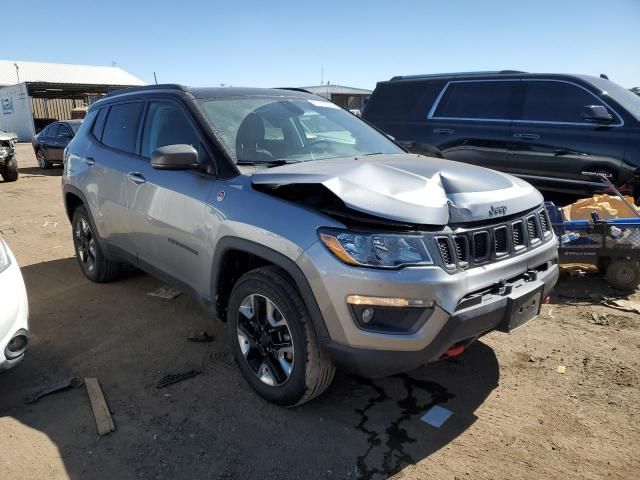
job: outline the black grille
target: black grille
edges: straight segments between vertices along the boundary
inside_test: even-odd
[[[547,235],[551,233],[549,222],[546,211],[542,211],[538,214],[543,235],[547,236]]]
[[[473,235],[474,248],[474,260],[479,261],[486,260],[489,256],[489,246],[490,244],[489,233],[485,231],[477,232]]]
[[[440,232],[431,240],[436,242],[441,260],[449,273],[478,266],[508,258],[538,247],[553,238],[553,231],[551,222],[547,213],[540,207],[508,221],[498,221],[490,224],[484,223],[471,228],[461,225],[457,225],[451,234]]]
[[[527,230],[529,238],[531,241],[535,241],[540,239],[540,236],[538,231],[538,227],[535,216],[531,216],[526,219],[527,225]]]
[[[469,261],[469,255],[468,240],[466,236],[455,236],[454,241],[458,262],[461,266],[465,266]]]
[[[524,238],[524,233],[522,221],[517,221],[519,222],[514,223],[512,229],[513,227],[513,242],[514,248],[522,247],[525,245]]]
[[[508,234],[508,230],[506,226],[502,226],[494,229],[494,235],[495,251],[497,255],[505,254],[509,252]]]
[[[448,239],[444,238],[438,238],[436,240],[443,263],[447,266],[451,266],[454,265],[453,257]]]

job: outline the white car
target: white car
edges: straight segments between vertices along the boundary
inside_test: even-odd
[[[6,243],[0,237],[0,371],[13,367],[23,359],[29,339],[28,314],[28,304],[25,286],[20,270],[15,258]]]

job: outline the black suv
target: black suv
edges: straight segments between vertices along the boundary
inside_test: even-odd
[[[365,119],[393,137],[411,151],[471,163],[514,174],[530,182],[542,190],[575,194],[589,194],[601,188],[601,184],[590,181],[582,172],[605,173],[624,192],[638,197],[640,193],[640,97],[607,79],[585,75],[535,74],[513,71],[501,71],[393,77],[390,81],[379,82],[363,113]]]

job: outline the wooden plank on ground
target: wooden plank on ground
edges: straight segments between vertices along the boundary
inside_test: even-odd
[[[96,423],[99,435],[104,435],[116,430],[115,426],[105,399],[97,378],[85,378],[84,381],[90,400]]]

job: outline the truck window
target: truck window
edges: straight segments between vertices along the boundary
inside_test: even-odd
[[[525,87],[524,100],[521,114],[517,119],[533,121],[577,123],[589,123],[581,118],[583,108],[588,105],[605,105],[589,92],[575,85],[559,81],[541,81],[530,80],[522,82]]]
[[[476,119],[508,119],[508,110],[512,87],[518,82],[506,81],[461,81],[449,83],[432,117],[437,118]]]

